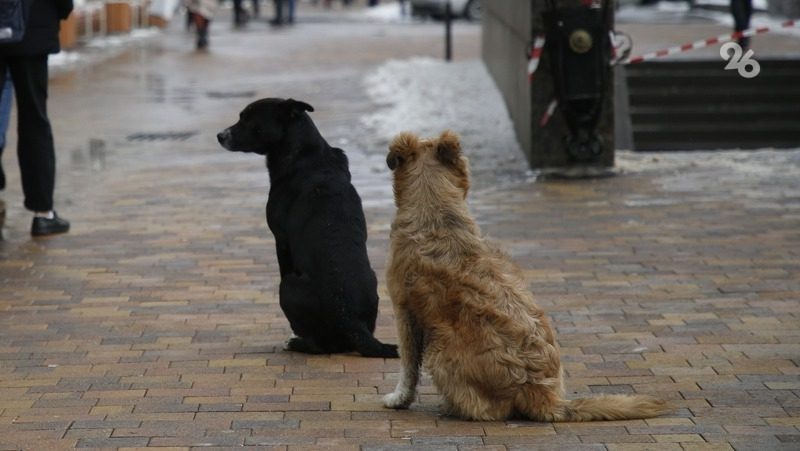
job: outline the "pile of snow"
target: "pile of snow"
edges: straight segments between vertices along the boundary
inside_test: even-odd
[[[359,13],[364,18],[372,21],[389,22],[387,23],[398,22],[402,22],[410,20],[410,12],[404,15],[401,5],[398,3],[388,3],[365,9]],[[407,4],[405,7],[407,11],[410,11],[410,7]]]
[[[131,45],[160,35],[161,30],[155,27],[136,29],[127,34],[121,35],[98,36],[90,40],[78,51],[61,51],[60,53],[50,56],[48,60],[48,65],[51,70],[67,69],[83,65],[90,65],[117,55],[120,51]]]
[[[528,177],[528,167],[516,138],[511,121],[502,98],[481,61],[474,60],[449,63],[428,58],[416,58],[408,60],[391,60],[367,75],[364,81],[368,95],[378,105],[377,112],[361,118],[363,122],[378,139],[377,148],[384,148],[399,131],[407,130],[424,137],[438,136],[443,130],[453,130],[461,136],[462,146],[471,163],[472,172],[477,184],[495,185],[504,181]]]

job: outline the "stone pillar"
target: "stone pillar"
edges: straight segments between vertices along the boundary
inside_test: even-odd
[[[532,83],[528,79],[526,50],[536,36],[545,32],[541,14],[547,8],[544,0],[494,0],[484,3],[483,36],[483,59],[505,100],[517,134],[518,139],[531,167],[547,173],[579,176],[584,175],[606,175],[614,165],[614,95],[612,67],[608,68],[607,78],[608,82],[600,121],[596,130],[602,140],[602,150],[596,158],[588,162],[577,161],[566,151],[565,138],[569,133],[565,120],[558,108],[544,126],[541,122],[555,96],[550,58],[545,50],[542,55]],[[579,6],[582,0],[559,0],[558,6]]]
[[[614,164],[614,96],[612,68],[608,66],[606,75],[607,85],[601,115],[596,131],[600,137],[602,145],[602,152],[591,161],[586,162],[576,161],[566,150],[565,139],[569,134],[566,122],[558,107],[546,123],[541,122],[548,112],[548,107],[555,98],[554,83],[550,56],[546,50],[542,56],[531,87],[531,119],[530,124],[535,141],[531,150],[531,163],[532,167],[559,174],[570,175],[605,175]],[[546,9],[546,2],[534,0],[532,4],[531,19],[532,34],[536,36],[544,33],[544,23],[541,15]],[[557,4],[562,7],[576,7],[581,5],[581,0],[560,0]],[[613,12],[613,3],[609,6]]]
[[[530,17],[532,1],[508,0],[483,1],[484,14],[482,20],[482,57],[487,68],[503,97],[512,120],[518,141],[528,160],[531,161],[532,140],[530,122],[530,85],[527,79],[527,65],[526,52],[531,39]]]

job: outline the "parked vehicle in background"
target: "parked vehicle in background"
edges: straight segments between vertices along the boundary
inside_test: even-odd
[[[451,10],[454,17],[462,17],[471,20],[479,21],[482,17],[482,0],[410,0],[412,16],[429,16],[435,19],[443,19],[445,15],[447,1],[451,3]]]

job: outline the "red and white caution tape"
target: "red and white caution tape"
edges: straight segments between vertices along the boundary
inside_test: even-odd
[[[556,99],[553,99],[548,106],[545,112],[540,119],[539,123],[540,127],[544,127],[548,124],[556,109],[558,102]]]
[[[529,81],[533,81],[534,74],[538,67],[545,43],[545,38],[544,34],[539,34],[535,39],[531,48],[529,52],[528,71],[528,75]]]
[[[684,44],[624,59],[620,64],[633,64],[673,55],[714,45],[738,40],[743,37],[749,37],[769,32],[778,29],[791,28],[800,26],[800,20],[788,20],[775,27],[758,27]],[[541,33],[535,39],[529,53],[528,76],[531,81],[538,67],[545,43],[545,36]],[[611,32],[611,39],[613,50],[611,65],[617,64],[616,59],[623,52],[630,52],[631,42],[627,35]]]
[[[779,28],[790,28],[800,25],[800,21],[794,20],[789,20],[776,27],[758,27],[715,37],[664,49],[642,55],[631,57],[620,64],[633,64],[638,63],[685,52],[714,45],[737,40],[743,37],[748,37],[769,32]]]
[[[750,37],[779,29],[796,27],[800,25],[800,20],[789,20],[776,27],[756,27],[745,30],[668,48],[638,56],[628,58],[623,61],[615,61],[618,55],[624,58],[624,51],[630,51],[630,38],[620,39],[612,33],[612,42],[614,53],[611,64],[633,64],[681,53],[714,45],[738,40],[743,37]],[[545,36],[541,33],[535,39],[529,53],[528,72],[529,81],[532,81],[539,64],[545,43]],[[539,124],[541,128],[548,124],[559,103],[555,98],[549,104],[545,112],[540,119]]]

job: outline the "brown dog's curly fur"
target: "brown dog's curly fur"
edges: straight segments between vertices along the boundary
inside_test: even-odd
[[[446,130],[438,139],[420,139],[409,133],[399,134],[391,144],[387,162],[394,175],[393,185],[397,210],[391,233],[391,245],[387,281],[396,315],[403,369],[397,388],[383,399],[389,408],[407,408],[413,401],[423,359],[435,385],[443,396],[448,413],[464,418],[479,420],[500,420],[519,417],[540,421],[576,421],[629,419],[653,417],[667,411],[664,401],[648,396],[609,395],[571,401],[564,398],[563,373],[554,332],[544,312],[536,306],[520,271],[507,255],[487,244],[470,214],[465,200],[469,187],[468,161],[461,153],[458,136]]]

